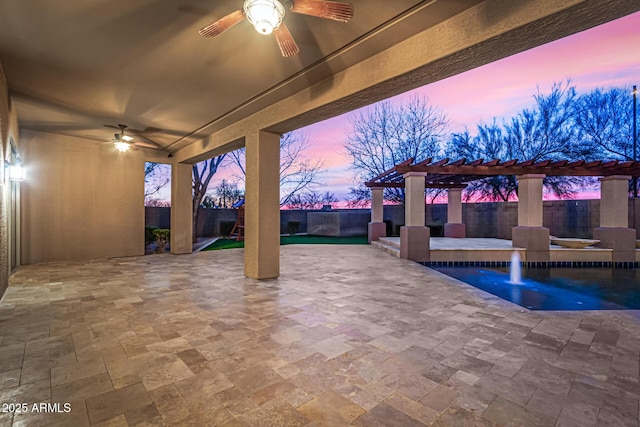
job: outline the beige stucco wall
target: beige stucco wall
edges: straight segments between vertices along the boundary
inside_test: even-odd
[[[106,257],[120,257],[144,254],[144,159],[142,151],[117,152],[112,145],[65,136],[24,130],[21,136],[23,159],[27,172],[27,178],[22,187],[22,264],[28,264],[60,260],[73,260]]]

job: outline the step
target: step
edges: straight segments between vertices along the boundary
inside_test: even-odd
[[[371,242],[372,246],[382,250],[394,256],[399,257],[400,257],[400,252],[399,248],[392,244],[389,244],[380,240]]]
[[[400,243],[398,238],[396,238],[392,240],[386,237],[381,237],[377,240],[383,244],[393,247],[397,248],[399,251],[400,247]]]

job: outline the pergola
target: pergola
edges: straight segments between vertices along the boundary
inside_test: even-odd
[[[413,159],[409,159],[384,172],[364,184],[372,190],[372,215],[369,227],[369,241],[375,240],[386,235],[386,227],[383,221],[383,188],[405,188],[405,226],[401,227],[401,257],[418,261],[429,261],[429,228],[425,226],[425,199],[424,192],[426,188],[448,189],[448,210],[445,237],[466,237],[465,225],[462,221],[462,191],[469,182],[493,176],[518,176],[518,225],[512,229],[512,246],[526,248],[528,261],[549,261],[549,229],[544,227],[542,221],[543,194],[542,189],[543,179],[547,176],[587,176],[600,177],[601,193],[600,227],[594,229],[594,238],[600,240],[600,247],[613,249],[613,261],[635,261],[635,230],[628,229],[628,182],[631,178],[640,176],[640,162],[613,160],[609,161],[529,160],[524,161],[510,160],[502,162],[498,159],[485,162],[482,158],[470,162],[463,158],[452,162],[447,159],[436,161],[430,158],[415,164]]]

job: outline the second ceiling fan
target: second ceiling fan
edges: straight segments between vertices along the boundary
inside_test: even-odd
[[[299,53],[299,48],[283,21],[287,8],[291,12],[329,19],[340,22],[349,22],[353,16],[353,7],[350,3],[324,0],[245,0],[243,8],[225,16],[201,29],[199,33],[206,37],[215,37],[247,18],[260,34],[269,34],[273,33],[283,56],[290,57]]]

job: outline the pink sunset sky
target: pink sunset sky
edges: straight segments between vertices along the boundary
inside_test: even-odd
[[[449,118],[451,132],[463,131],[466,126],[473,134],[477,123],[507,120],[522,109],[533,105],[533,96],[539,88],[543,93],[548,91],[553,83],[569,78],[576,87],[579,94],[599,87],[640,85],[640,13],[636,13],[592,29],[561,39],[449,78],[419,88],[391,98],[393,102],[400,103],[417,95],[427,97],[433,105],[440,108]],[[349,158],[343,146],[351,129],[348,113],[304,128],[311,141],[311,147],[306,154],[323,160],[326,170],[321,179],[324,185],[316,189],[322,192],[331,191],[341,200],[346,198],[350,187],[354,185]],[[224,178],[233,180],[234,168],[230,166],[219,171],[212,181],[211,190]]]

